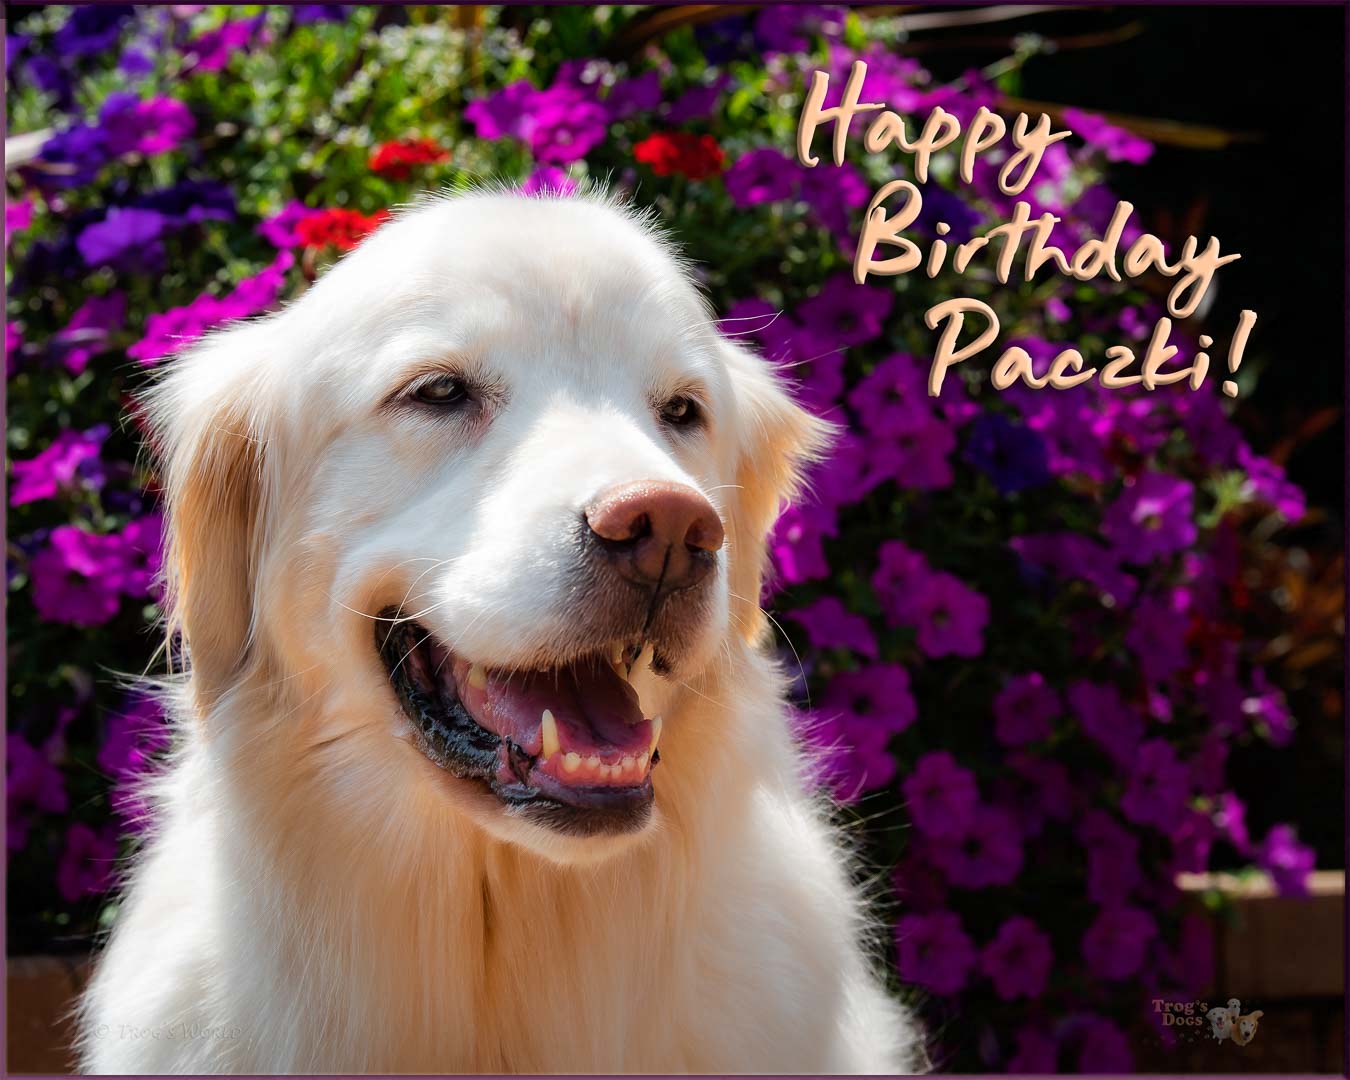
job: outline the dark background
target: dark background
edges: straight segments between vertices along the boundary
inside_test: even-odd
[[[1110,176],[1114,190],[1137,206],[1136,219],[1163,238],[1218,235],[1223,251],[1243,254],[1214,278],[1212,307],[1201,323],[1222,344],[1244,307],[1259,313],[1242,366],[1258,368],[1259,384],[1237,405],[1240,424],[1257,452],[1272,452],[1307,494],[1310,514],[1280,539],[1343,590],[1340,554],[1344,550],[1346,317],[1346,8],[1295,4],[1254,6],[1063,8],[994,23],[915,29],[913,51],[939,80],[989,65],[1008,55],[1017,35],[1035,33],[1058,44],[1054,52],[1032,56],[1023,69],[1017,95],[1030,100],[1217,128],[1245,137],[1220,150],[1159,144],[1144,166],[1122,166]],[[1301,834],[1317,849],[1319,866],[1344,866],[1344,802],[1329,807],[1326,794],[1344,791],[1344,673],[1337,659],[1335,684],[1314,707],[1296,709],[1299,731],[1288,750],[1234,751],[1230,769],[1235,783],[1299,822]],[[959,9],[925,9],[925,13],[960,19]],[[1224,368],[1227,353],[1215,352],[1213,373]]]

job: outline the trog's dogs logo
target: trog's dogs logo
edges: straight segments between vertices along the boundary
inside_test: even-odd
[[[1258,1010],[1242,1014],[1240,999],[1230,998],[1224,1006],[1210,1006],[1204,1001],[1179,1002],[1153,999],[1154,1012],[1160,1014],[1163,1027],[1198,1027],[1207,1023],[1210,1033],[1216,1042],[1231,1041],[1239,1046],[1247,1046],[1254,1038],[1264,1011]]]

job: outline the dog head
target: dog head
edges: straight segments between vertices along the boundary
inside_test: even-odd
[[[171,612],[190,653],[195,704],[207,717],[245,681],[292,682],[317,726],[307,746],[354,738],[382,765],[379,782],[430,790],[497,836],[556,851],[559,837],[636,835],[651,820],[662,725],[676,722],[681,695],[760,634],[759,590],[765,537],[804,460],[821,448],[824,427],[792,403],[765,363],[719,336],[709,311],[674,252],[642,221],[602,200],[480,193],[426,202],[381,228],[283,313],[212,336],[174,363],[147,400],[169,508]]]
[[[1257,1010],[1249,1014],[1237,1017],[1235,1026],[1232,1035],[1233,1041],[1242,1046],[1249,1044],[1253,1039],[1258,1027],[1258,1021],[1264,1015],[1262,1010]]]
[[[1213,1007],[1208,1012],[1208,1016],[1211,1026],[1212,1032],[1216,1039],[1222,1040],[1230,1037],[1233,1029],[1233,1023],[1239,1010],[1237,1002],[1230,1002],[1231,1007]]]

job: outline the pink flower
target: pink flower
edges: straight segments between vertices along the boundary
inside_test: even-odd
[[[974,822],[978,801],[978,791],[973,774],[967,769],[959,765],[951,754],[945,751],[932,751],[919,757],[912,772],[901,784],[909,815],[917,830],[928,837],[952,837],[967,832]]]
[[[786,617],[800,624],[805,630],[809,641],[814,648],[847,648],[874,660],[878,653],[876,641],[867,622],[863,617],[848,612],[838,598],[827,595],[807,605],[785,613]]]
[[[899,976],[906,982],[926,987],[938,994],[953,995],[964,987],[977,958],[975,946],[964,930],[959,915],[948,911],[940,911],[929,914],[914,914],[903,916],[898,922],[895,930]]]
[[[996,696],[993,703],[996,739],[1005,746],[1015,746],[1047,739],[1052,732],[1052,721],[1063,713],[1063,705],[1056,690],[1048,686],[1040,673],[1033,672],[1011,678]]]

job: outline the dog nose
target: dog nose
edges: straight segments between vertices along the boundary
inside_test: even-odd
[[[668,591],[685,588],[701,581],[714,566],[713,554],[722,546],[724,535],[722,523],[711,503],[693,488],[672,482],[646,481],[621,485],[604,492],[584,513],[592,534],[623,576],[637,584],[652,587],[662,584]]]

